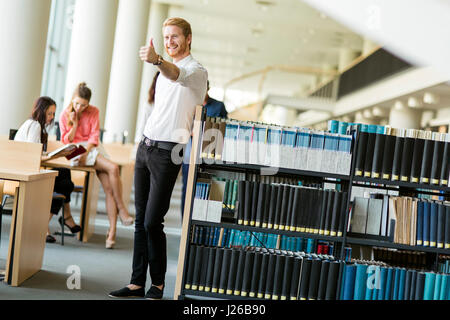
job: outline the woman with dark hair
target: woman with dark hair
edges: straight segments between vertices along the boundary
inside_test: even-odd
[[[41,97],[36,100],[34,105],[31,118],[24,122],[17,132],[14,140],[19,141],[38,143],[43,143],[44,154],[40,157],[42,162],[47,161],[54,158],[48,156],[46,152],[48,139],[48,132],[53,125],[56,109],[56,104],[54,100],[48,97]],[[59,222],[64,224],[70,229],[72,233],[76,233],[80,231],[81,227],[75,223],[71,214],[70,205],[70,196],[74,188],[74,184],[71,180],[70,170],[65,168],[55,168],[59,173],[55,180],[54,191],[65,196],[64,205],[64,222],[60,216]],[[61,206],[59,201],[52,201],[50,219],[59,212]],[[48,228],[46,242],[52,243],[56,241],[54,237],[50,235],[50,231]],[[65,156],[71,152],[61,153],[58,157]]]
[[[99,126],[99,111],[96,107],[89,104],[92,95],[91,91],[84,82],[78,85],[74,92],[71,103],[61,114],[60,119],[61,141],[66,144],[74,143],[83,145],[86,149],[85,153],[72,159],[74,165],[91,166],[95,169],[106,196],[106,206],[110,227],[106,236],[106,241],[105,248],[112,249],[115,243],[117,217],[118,215],[123,225],[132,225],[134,221],[123,201],[122,192],[122,184],[120,178],[119,169],[118,165],[110,160],[106,152],[100,143],[99,138],[100,133]]]

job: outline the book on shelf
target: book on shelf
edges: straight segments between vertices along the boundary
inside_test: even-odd
[[[413,246],[422,246],[438,248],[447,248],[447,241],[449,241],[449,235],[450,229],[448,221],[450,203],[443,201],[436,201],[408,197],[392,196],[380,194],[372,194],[371,198],[355,197],[351,214],[349,231],[353,233],[392,238],[394,243],[403,244]]]
[[[303,128],[277,126],[259,123],[207,117],[203,127],[201,156],[208,163],[213,160],[221,160],[227,162],[293,169],[345,175],[350,175],[352,136],[345,133],[334,133]]]
[[[448,282],[450,280],[450,275],[431,272],[425,272],[397,267],[392,267],[388,265],[374,261],[356,261],[345,265],[345,271],[343,275],[341,297],[344,300],[450,300]]]
[[[421,130],[361,124],[358,139],[358,144],[355,153],[355,176],[386,180],[446,186],[450,186],[449,182],[450,170],[450,133],[441,133]]]

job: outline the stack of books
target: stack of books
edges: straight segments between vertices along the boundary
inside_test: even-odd
[[[393,242],[413,246],[420,246],[450,249],[450,202],[424,200],[408,197],[391,196],[383,194],[372,194],[371,198],[355,197],[354,204],[351,211],[350,226],[350,232],[355,233],[389,237],[393,238]]]
[[[337,296],[337,288],[339,277],[339,271],[343,266],[343,262],[337,261],[333,256],[325,255],[308,254],[303,252],[292,252],[253,247],[242,249],[215,248],[192,245],[190,249],[185,284],[185,289],[254,298],[278,300],[335,300]]]
[[[391,267],[383,263],[379,263],[371,261],[358,261],[355,263],[346,264],[343,275],[341,289],[341,300],[450,300],[450,275],[438,273],[417,271],[418,270],[393,267]]]
[[[243,231],[234,229],[208,226],[202,226],[194,225],[191,237],[191,244],[214,247],[235,248],[241,248],[258,246],[262,246],[269,249],[276,249],[297,252],[315,253],[322,254],[333,254],[334,248],[334,244],[329,242],[299,237],[294,237],[261,232],[257,232]]]
[[[333,190],[324,190],[300,186],[296,186],[283,184],[267,184],[258,182],[246,181],[239,181],[238,190],[238,224],[246,225],[264,228],[309,233],[330,236],[341,236],[344,228],[347,203],[347,192],[340,192]]]
[[[355,176],[378,179],[445,186],[449,186],[450,164],[450,134],[411,129],[393,128],[386,126],[359,124],[360,128],[358,146],[355,155]]]
[[[351,135],[312,130],[305,128],[287,127],[250,122],[207,117],[203,127],[201,156],[206,161],[222,161],[243,164],[249,164],[273,167],[346,175],[350,175],[352,139]]]

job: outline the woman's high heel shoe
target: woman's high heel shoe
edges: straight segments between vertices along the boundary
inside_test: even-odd
[[[130,215],[128,215],[128,218],[124,219],[123,220],[121,216],[120,215],[119,213],[119,218],[122,224],[122,225],[127,226],[129,226],[133,224],[134,222],[134,217],[133,217]]]
[[[105,247],[107,249],[113,249],[115,244],[115,240],[110,240],[108,239],[109,235],[109,230],[106,236],[106,240]]]
[[[72,234],[79,233],[77,232],[81,231],[81,227],[78,225],[74,225],[76,226],[70,227],[67,223],[66,225],[65,221],[71,218],[73,217],[70,217],[64,219],[64,221],[62,216],[60,216],[58,220],[61,225],[64,224],[65,226],[69,228],[72,233]]]

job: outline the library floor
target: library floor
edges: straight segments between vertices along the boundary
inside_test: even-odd
[[[0,300],[14,299],[27,300],[39,299],[48,300],[100,300],[111,299],[107,294],[128,284],[130,279],[132,262],[134,226],[124,227],[118,221],[115,247],[112,251],[105,248],[105,239],[109,224],[107,218],[103,193],[101,189],[99,198],[95,228],[95,233],[88,243],[83,243],[72,237],[65,237],[63,247],[60,243],[60,235],[55,236],[58,242],[46,244],[42,269],[19,287],[11,287],[4,282],[0,282]],[[181,233],[180,199],[181,195],[181,176],[180,176],[173,192],[170,209],[165,218],[165,230],[167,237],[167,250],[168,260],[166,278],[166,286],[163,299],[173,299],[176,276],[179,245]],[[8,246],[11,215],[3,215],[0,251],[0,269],[5,269]],[[69,289],[67,285],[68,280],[72,273],[69,266],[79,266],[81,278],[81,289]],[[80,206],[80,198],[76,204],[75,194],[72,200],[72,213],[76,222],[79,222]],[[57,218],[53,217],[50,224],[50,231],[53,233],[60,230]],[[134,203],[132,194],[129,210],[134,215]],[[146,289],[150,288],[150,280],[148,276]],[[75,284],[74,281],[69,280],[69,284]]]

